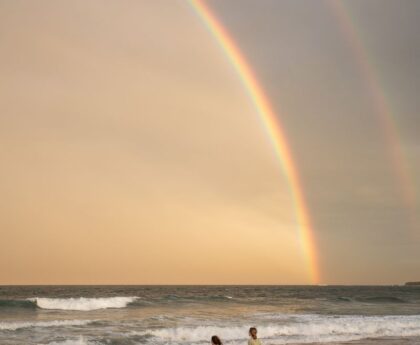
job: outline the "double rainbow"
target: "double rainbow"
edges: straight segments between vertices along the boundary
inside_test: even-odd
[[[320,281],[320,275],[312,225],[302,188],[300,178],[289,147],[283,127],[264,93],[263,89],[256,78],[252,70],[241,52],[229,34],[202,0],[190,0],[191,5],[214,37],[238,74],[246,91],[250,98],[263,122],[289,183],[294,202],[297,222],[299,227],[299,233],[300,241],[307,266],[310,279],[313,284],[318,284]]]
[[[409,221],[408,226],[414,228],[418,227],[416,211],[416,198],[414,184],[402,146],[402,141],[398,132],[398,126],[390,104],[388,100],[384,89],[379,81],[377,69],[375,65],[374,60],[364,43],[362,38],[363,36],[359,31],[348,5],[343,0],[327,0],[327,4],[336,20],[339,27],[351,51],[355,61],[363,78],[373,106],[375,115],[381,128],[388,147],[388,153],[391,165],[399,187],[401,196],[406,208],[410,213],[408,217]]]

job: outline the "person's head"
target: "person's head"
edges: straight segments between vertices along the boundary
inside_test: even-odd
[[[215,335],[216,336],[212,336],[211,341],[212,344],[215,345],[222,345],[222,343],[219,337]]]
[[[249,330],[249,334],[253,339],[257,339],[257,329],[255,327],[251,327]]]

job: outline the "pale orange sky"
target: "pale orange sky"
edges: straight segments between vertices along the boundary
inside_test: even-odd
[[[1,18],[2,44],[0,49],[1,97],[1,219],[0,284],[131,283],[302,283],[309,282],[300,247],[289,188],[262,126],[233,69],[205,28],[197,19],[186,4],[171,2],[63,2],[45,1],[31,2],[2,2]]]
[[[0,0],[0,284],[310,284],[309,270],[302,254],[291,191],[267,133],[237,74],[211,33],[186,1],[52,1]],[[209,5],[242,50],[284,126],[295,159],[313,223],[322,284],[394,284],[420,279],[420,208],[420,140],[419,133],[420,85],[419,5],[415,2],[371,1],[344,1],[361,47],[356,57],[353,43],[343,35],[343,24],[325,1],[309,2],[303,0],[265,1],[243,0],[208,0]],[[393,150],[383,131],[366,74],[367,70],[386,100],[396,135],[393,139],[403,154],[411,180],[399,181],[388,155]],[[408,210],[400,192],[402,182],[416,198]],[[365,58],[370,69],[360,70],[360,56]]]

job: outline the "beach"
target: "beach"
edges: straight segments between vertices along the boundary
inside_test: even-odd
[[[52,345],[91,344],[198,344],[209,344],[211,335],[219,335],[226,344],[246,344],[248,327],[256,326],[260,337],[264,344],[345,344],[370,345],[381,344],[392,345],[420,343],[420,288],[404,286],[1,286],[0,291],[0,344],[47,344]]]

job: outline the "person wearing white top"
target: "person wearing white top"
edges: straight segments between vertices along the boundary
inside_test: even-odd
[[[262,345],[262,342],[257,337],[257,329],[255,327],[251,327],[249,330],[250,339],[248,341],[248,345]]]

